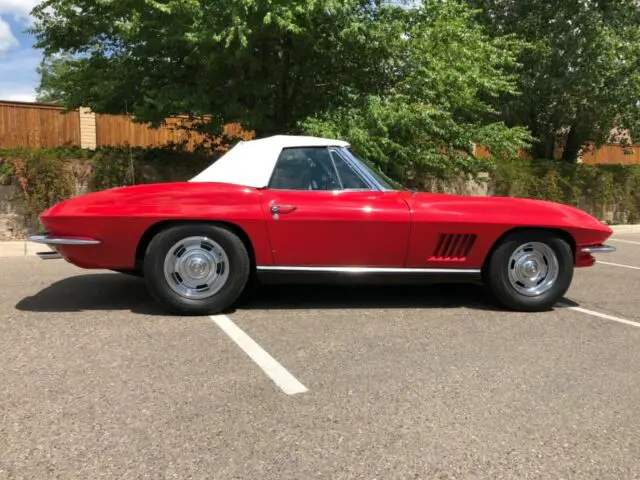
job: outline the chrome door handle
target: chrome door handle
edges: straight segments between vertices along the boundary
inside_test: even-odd
[[[275,205],[271,207],[271,212],[272,214],[285,213],[291,213],[296,210],[297,210],[297,207],[292,205]]]
[[[290,205],[274,205],[270,207],[270,211],[274,219],[276,220],[278,219],[280,214],[285,214],[294,212],[297,208],[296,206]]]

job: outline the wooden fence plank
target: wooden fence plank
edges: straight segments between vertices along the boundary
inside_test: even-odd
[[[181,117],[173,117],[166,119],[165,124],[157,128],[152,128],[145,124],[134,122],[132,116],[104,114],[96,114],[96,124],[97,146],[119,146],[128,145],[136,147],[157,147],[173,143],[176,144],[185,143],[187,149],[192,150],[207,142],[207,137],[199,133],[181,128],[189,126],[189,119]],[[230,124],[225,126],[224,130],[226,135],[235,135],[245,139],[252,138],[252,133],[243,131],[237,124]]]
[[[80,133],[79,116],[77,111],[68,112],[57,106],[42,104],[31,104],[19,102],[0,102],[0,148],[40,148],[66,146],[80,146]]]
[[[625,165],[640,164],[640,145],[632,145],[627,147],[623,147],[619,145],[603,145],[597,149],[591,148],[583,155],[582,160],[583,164],[620,164]]]

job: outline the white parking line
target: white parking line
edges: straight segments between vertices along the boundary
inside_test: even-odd
[[[621,239],[611,238],[608,240],[616,242],[625,243],[631,244],[640,245],[640,241],[636,241]]]
[[[571,306],[563,303],[557,304],[564,308],[600,318],[613,321],[624,324],[640,328],[640,323],[614,316],[586,309],[579,307]]]
[[[215,323],[259,366],[284,392],[289,395],[307,392],[309,390],[301,383],[278,362],[258,344],[233,322],[230,318],[225,315],[213,315],[209,317]]]
[[[629,269],[640,270],[640,267],[627,265],[615,263],[608,262],[597,260],[596,264],[600,264],[625,268]]]

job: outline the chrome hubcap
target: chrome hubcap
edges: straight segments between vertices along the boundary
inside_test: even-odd
[[[538,296],[546,292],[552,288],[556,281],[559,273],[559,265],[557,257],[555,253],[548,245],[538,242],[531,242],[520,246],[511,256],[509,260],[509,279],[512,287],[520,293],[527,296]]]
[[[181,296],[192,299],[203,299],[214,295],[226,284],[229,274],[229,259],[223,248],[217,243],[207,237],[193,236],[181,240],[173,245],[165,257],[164,268],[165,279],[172,290]]]

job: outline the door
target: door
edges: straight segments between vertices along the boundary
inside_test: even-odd
[[[362,267],[399,268],[404,265],[410,236],[410,216],[409,209],[400,192],[372,190],[360,175],[339,155],[325,148],[285,148],[278,160],[269,187],[262,191],[262,205],[265,216],[274,265],[298,267],[304,266],[323,267]]]

